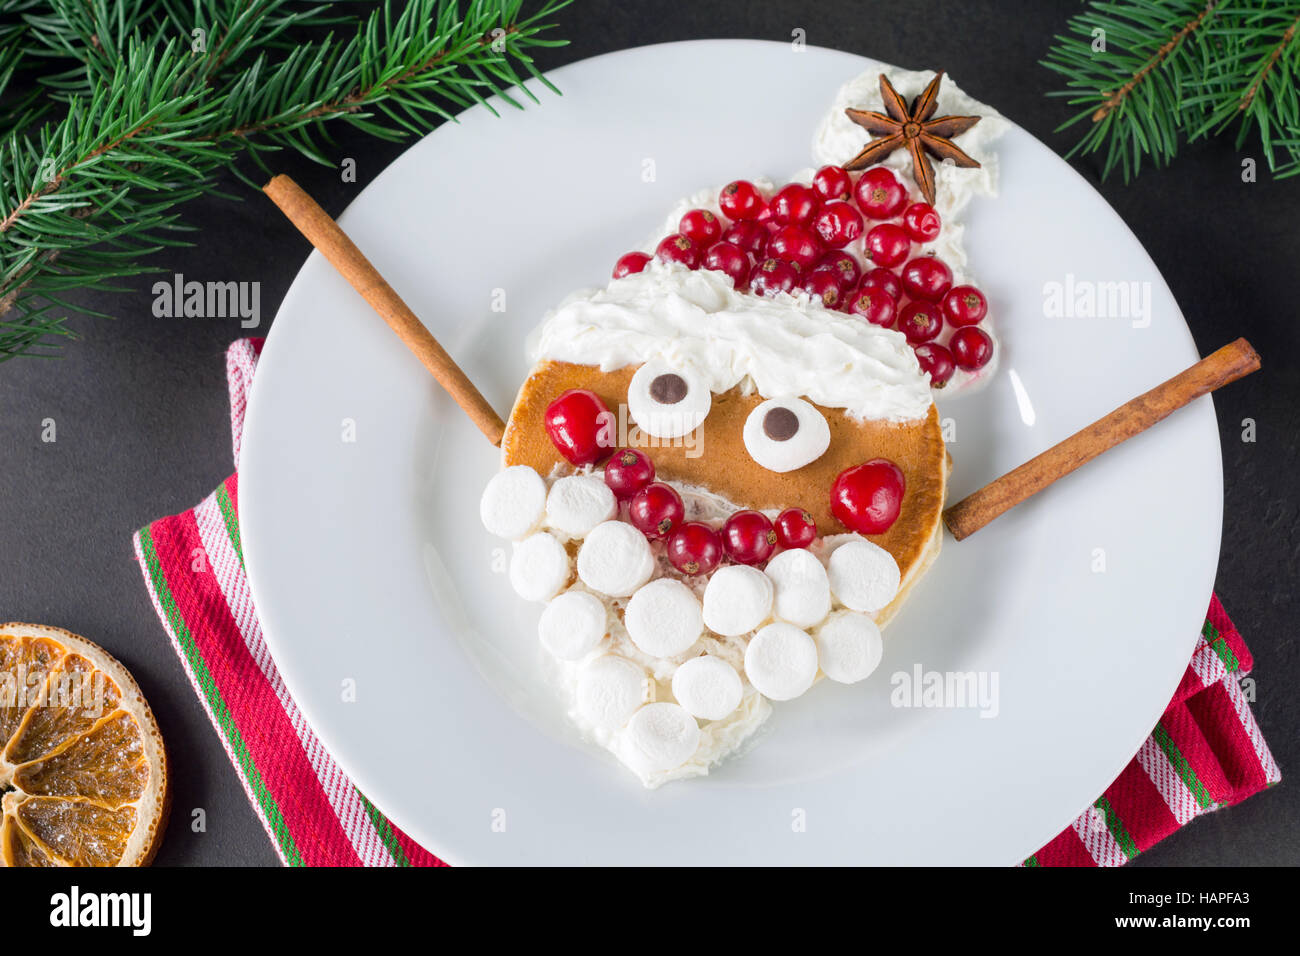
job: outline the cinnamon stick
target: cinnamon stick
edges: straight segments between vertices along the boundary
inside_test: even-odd
[[[1260,368],[1260,357],[1244,338],[1239,338],[1160,385],[1136,398],[948,508],[943,514],[944,523],[959,542],[1024,500],[1114,446],[1150,427],[1193,400]]]
[[[500,444],[505,428],[504,422],[466,375],[378,271],[330,216],[287,175],[276,175],[263,190],[299,230],[380,315],[494,445]]]

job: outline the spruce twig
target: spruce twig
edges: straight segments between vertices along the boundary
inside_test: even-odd
[[[1102,176],[1120,167],[1126,181],[1137,175],[1146,159],[1161,167],[1173,159],[1183,141],[1221,134],[1235,126],[1238,149],[1255,136],[1262,148],[1269,168],[1279,177],[1300,173],[1300,0],[1094,0],[1068,23],[1068,35],[1058,36],[1042,64],[1063,78],[1066,89],[1048,94],[1066,97],[1070,105],[1083,108],[1058,128],[1062,130],[1086,121],[1087,127],[1069,154],[1103,154]]]
[[[523,0],[419,0],[340,15],[349,5],[263,0],[165,0],[161,3],[97,0],[3,0],[6,12],[19,7],[19,26],[30,38],[23,66],[40,59],[56,67],[41,77],[47,97],[66,108],[63,116],[27,130],[15,123],[0,144],[0,359],[43,353],[68,333],[66,318],[61,294],[69,288],[113,288],[113,280],[153,270],[141,261],[163,246],[182,244],[179,207],[210,189],[215,175],[227,170],[252,183],[238,161],[244,156],[266,170],[265,152],[288,149],[327,164],[328,126],[340,122],[390,140],[423,133],[455,111],[495,96],[517,107],[511,87],[536,100],[522,82],[530,75],[554,90],[536,68],[530,51],[564,43],[549,36],[551,16],[570,0],[546,0],[526,14]],[[0,56],[0,96],[17,63]],[[293,44],[292,36],[315,31],[317,38]]]

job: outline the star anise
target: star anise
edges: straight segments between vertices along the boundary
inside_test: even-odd
[[[913,161],[913,177],[930,205],[935,203],[935,178],[933,165],[927,153],[941,160],[949,159],[962,168],[978,168],[980,164],[951,142],[950,138],[969,130],[981,119],[977,116],[947,116],[932,118],[937,106],[938,90],[944,74],[940,70],[909,107],[884,74],[880,74],[880,87],[885,113],[852,109],[845,110],[848,118],[879,138],[872,140],[844,168],[851,170],[859,170],[878,163],[899,148],[907,148]]]

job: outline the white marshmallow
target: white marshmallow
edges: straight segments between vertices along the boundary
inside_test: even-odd
[[[876,612],[889,604],[897,594],[900,586],[900,571],[894,557],[887,551],[862,536],[835,547],[829,558],[829,583],[834,596],[845,606],[855,611]]]
[[[691,369],[671,366],[661,361],[652,360],[644,363],[633,375],[628,387],[628,411],[634,423],[647,434],[662,438],[672,438],[684,436],[695,430],[706,419],[711,407],[711,391],[708,383]],[[677,402],[661,403],[652,393],[652,383],[662,375],[676,376],[685,387],[685,393]]]
[[[663,702],[648,704],[637,711],[627,726],[627,743],[632,761],[647,771],[667,771],[680,766],[694,755],[700,743],[700,731],[695,719],[686,710],[675,704]]]
[[[607,612],[604,603],[593,595],[583,591],[572,590],[560,594],[551,600],[540,616],[538,624],[539,640],[549,653],[561,660],[577,660],[596,648],[607,632]]]
[[[559,479],[554,482],[546,499],[545,507],[547,524],[552,528],[572,537],[584,537],[598,524],[613,517],[617,511],[617,502],[613,493],[602,479],[589,475],[571,475]]]
[[[678,667],[672,678],[672,691],[679,704],[694,717],[711,720],[718,720],[724,718],[738,707],[742,699],[743,687],[741,679],[735,668],[719,657],[705,655],[690,659]]]
[[[757,464],[770,471],[783,473],[795,470],[815,461],[825,453],[830,443],[830,429],[825,417],[810,402],[794,397],[766,399],[750,412],[743,427],[742,435],[747,451]],[[766,415],[776,409],[783,409],[793,414],[797,423],[796,431],[783,441],[770,436],[764,426]]]
[[[700,602],[690,588],[678,580],[661,577],[644,585],[633,594],[625,609],[624,624],[634,644],[645,653],[659,658],[672,657],[683,653],[696,643],[703,630],[703,620]]]
[[[817,630],[815,638],[821,670],[830,679],[841,683],[850,684],[863,680],[873,672],[880,663],[883,653],[883,644],[880,629],[868,615],[851,611],[836,611]]]
[[[482,523],[489,532],[497,536],[514,540],[523,538],[536,528],[540,522],[545,508],[547,493],[545,482],[535,470],[525,465],[515,465],[497,472],[489,481],[480,500],[480,515]]]
[[[770,616],[773,602],[773,583],[763,572],[746,565],[729,565],[715,571],[706,586],[703,602],[703,621],[709,629],[722,636],[738,636],[756,629]]]
[[[825,619],[831,608],[831,593],[827,573],[822,563],[807,550],[797,548],[781,552],[768,562],[765,572],[774,584],[774,612],[776,617],[800,627],[812,627]]]
[[[584,665],[579,673],[576,694],[577,708],[581,716],[596,727],[614,729],[621,727],[643,703],[647,695],[647,680],[645,672],[638,666],[625,658],[613,655],[604,655]]]
[[[519,596],[530,601],[546,601],[553,597],[568,583],[570,575],[570,561],[564,547],[556,538],[545,532],[539,532],[515,544],[510,564],[509,575],[512,586]]]
[[[577,566],[579,577],[590,589],[614,597],[627,597],[652,577],[655,567],[655,560],[646,537],[632,525],[616,520],[600,523],[588,533],[578,553]]]
[[[747,646],[744,661],[745,673],[754,688],[770,699],[780,701],[792,699],[807,691],[815,679],[818,667],[817,648],[813,638],[802,630],[788,623],[776,622],[764,627],[756,633]]]

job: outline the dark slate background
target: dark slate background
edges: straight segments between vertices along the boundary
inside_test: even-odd
[[[157,713],[173,758],[175,808],[160,865],[273,865],[278,862],[150,606],[130,545],[130,533],[153,518],[192,507],[232,470],[223,350],[242,333],[237,319],[157,319],[151,315],[150,279],[140,278],[130,294],[80,294],[75,301],[120,318],[75,320],[82,337],[59,362],[19,360],[0,365],[0,617],[66,626],[103,644],[134,672]],[[1296,582],[1300,551],[1296,491],[1299,394],[1296,265],[1300,258],[1300,180],[1241,182],[1241,160],[1260,151],[1223,140],[1189,146],[1168,170],[1147,170],[1134,185],[1100,181],[1094,160],[1073,160],[1140,238],[1171,285],[1203,354],[1243,334],[1263,355],[1264,370],[1216,395],[1226,475],[1223,550],[1216,589],[1256,654],[1257,715],[1284,773],[1300,767]],[[582,0],[559,16],[570,45],[539,57],[546,68],[617,49],[680,39],[746,37],[787,41],[802,28],[808,43],[866,54],[911,67],[946,67],[973,96],[990,103],[1063,154],[1074,139],[1052,131],[1067,115],[1063,102],[1043,96],[1056,80],[1037,63],[1078,3],[819,0],[816,4],[747,0],[710,4],[625,4]],[[261,196],[243,202],[204,198],[187,207],[196,245],[158,257],[160,271],[204,279],[260,280],[263,333],[308,250],[304,242]],[[1199,821],[1140,858],[1136,865],[1296,864],[1300,861],[1300,790],[1288,782],[1240,806]],[[358,160],[358,183],[342,185],[338,173],[286,154],[277,161],[336,216],[402,149],[343,132],[335,153]],[[57,443],[40,442],[41,420],[57,420]],[[207,833],[191,833],[192,808],[206,810]],[[1246,417],[1258,423],[1255,444],[1240,439]],[[227,188],[249,195],[233,178]]]

